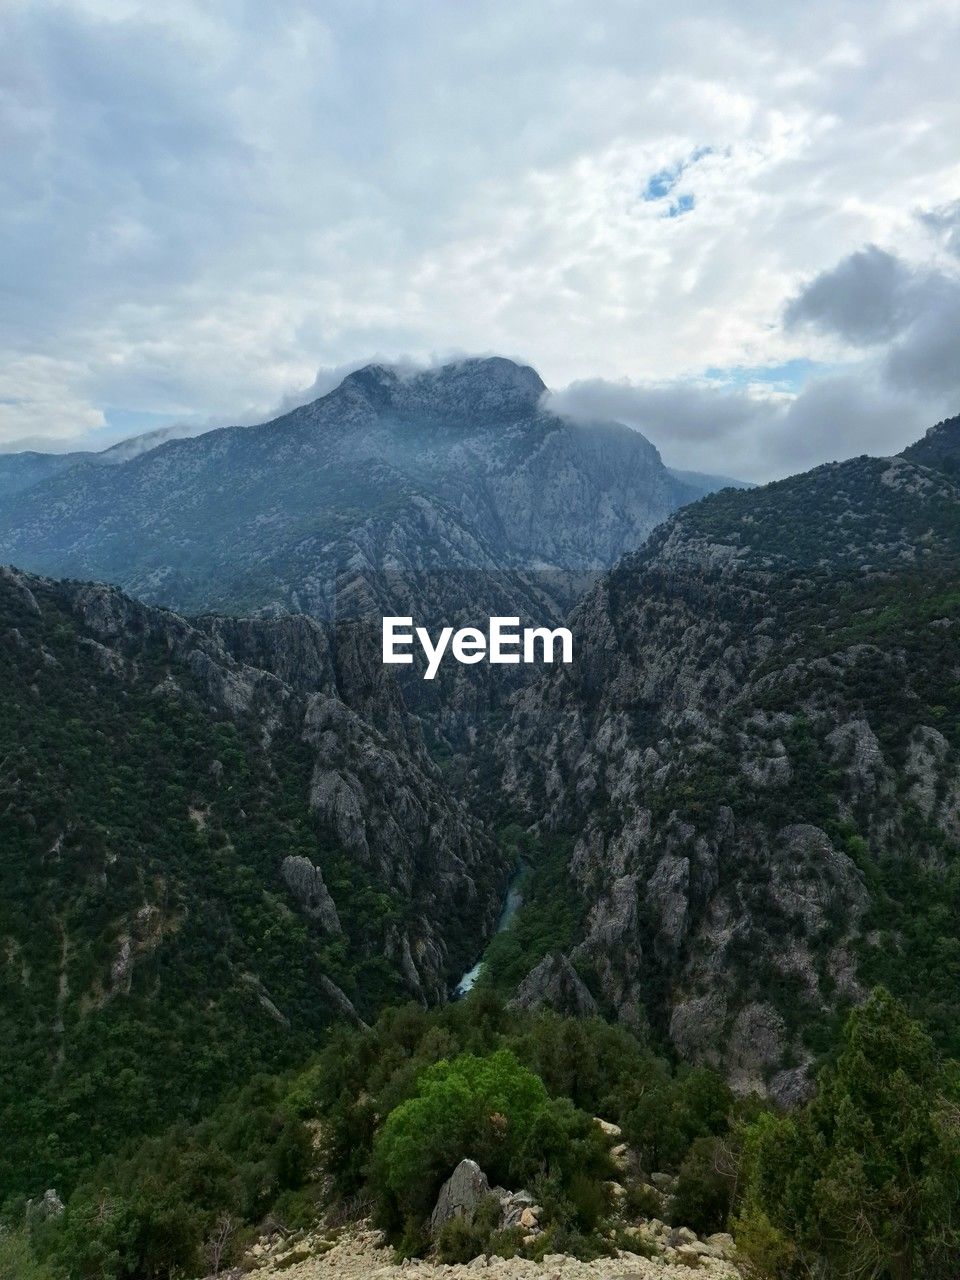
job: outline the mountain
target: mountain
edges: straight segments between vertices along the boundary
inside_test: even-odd
[[[922,439],[916,442],[903,451],[903,456],[912,462],[933,467],[947,472],[952,475],[960,468],[960,416],[941,422],[930,428]]]
[[[378,365],[351,374],[334,393],[268,424],[96,455],[13,455],[0,460],[0,531],[5,557],[60,580],[17,569],[0,570],[0,821],[6,854],[0,865],[0,950],[9,1035],[0,1054],[0,1126],[22,1136],[0,1156],[0,1187],[69,1182],[80,1165],[135,1133],[201,1114],[222,1091],[255,1071],[297,1060],[333,1018],[365,1019],[390,1002],[442,1003],[493,932],[517,849],[503,827],[485,743],[518,680],[446,673],[432,685],[384,671],[377,629],[361,619],[382,604],[473,623],[488,612],[554,620],[585,583],[706,482],[676,480],[644,437],[617,424],[573,425],[538,408],[544,386],[534,371],[503,360],[475,360],[408,377]],[[151,601],[222,613],[189,618]],[[120,580],[127,591],[83,579]]]
[[[895,458],[857,458],[749,491],[727,489],[677,513],[599,582],[571,615],[577,661],[518,693],[500,748],[504,783],[530,821],[566,840],[564,861],[543,873],[567,895],[569,927],[562,943],[607,1012],[664,1037],[683,1059],[718,1066],[738,1088],[796,1101],[844,1011],[879,980],[910,1000],[954,1054],[960,1049],[960,762],[960,492],[952,464],[960,444],[960,419],[953,419]],[[535,937],[539,923],[521,913],[518,925]],[[556,906],[541,906],[540,924],[556,916]]]
[[[671,467],[667,469],[675,479],[697,491],[702,495],[727,487],[742,489],[747,489],[756,487],[753,483],[739,480],[731,477],[678,469]]]
[[[494,927],[512,857],[451,792],[374,650],[356,627],[329,628],[304,617],[186,620],[99,585],[55,582],[2,569],[0,583],[0,978],[6,1032],[0,1039],[0,1196],[24,1186],[69,1185],[75,1172],[134,1133],[200,1114],[226,1089],[260,1070],[300,1060],[333,1018],[368,1019],[386,1002],[441,1003]]]
[[[430,1157],[428,1176],[414,1159],[393,1189],[428,1212],[452,1164],[476,1148],[473,1130],[446,1146],[449,1114],[473,1116],[493,1161],[512,1121],[484,1092],[492,1081],[542,1089],[546,1110],[516,1185],[562,1156],[571,1196],[583,1193],[583,1155],[600,1114],[619,1144],[597,1160],[584,1204],[593,1224],[611,1173],[626,1181],[622,1213],[673,1217],[684,1204],[713,1230],[742,1208],[739,1169],[755,1188],[759,1169],[816,1170],[841,1122],[853,1152],[875,1113],[896,1133],[903,1061],[932,1136],[917,1139],[926,1168],[957,1089],[937,1054],[960,1052],[960,418],[940,424],[897,458],[857,458],[754,489],[728,487],[674,511],[641,542],[654,503],[683,496],[649,444],[618,426],[577,427],[541,413],[536,374],[505,362],[470,362],[410,379],[380,367],[359,372],[329,397],[265,427],[169,443],[109,469],[87,461],[36,481],[2,506],[53,541],[73,531],[76,555],[128,557],[130,578],[198,602],[257,598],[260,616],[185,616],[105,585],[0,569],[0,985],[7,1034],[0,1039],[0,1187],[41,1252],[58,1236],[79,1275],[122,1255],[125,1275],[187,1269],[226,1211],[241,1214],[237,1253],[267,1221],[312,1222],[333,1178],[345,1203],[369,1205],[386,1130],[422,1108],[433,1119],[403,1150]],[[580,592],[570,616],[575,662],[507,678],[478,667],[426,686],[382,667],[372,602],[423,604],[448,618],[508,608],[553,617]],[[212,549],[202,574],[184,552],[176,573],[140,578],[153,531],[164,556],[192,529],[191,556]],[[851,1090],[807,1099],[849,1013],[841,1073]],[[549,1224],[581,1222],[545,1180],[528,1193]],[[801,1110],[783,1121],[733,1097],[727,1088]],[[444,1010],[459,977],[481,957],[476,992]],[[422,1252],[418,1223],[395,1215],[392,1238]],[[885,992],[865,998],[881,982],[930,1026],[930,1041]],[[592,1252],[601,1237],[578,1228],[557,1239]],[[862,1087],[865,1043],[888,1055]],[[429,1090],[451,1069],[455,1078],[437,1113]],[[326,1133],[322,1169],[307,1120]],[[769,1187],[756,1219],[770,1240]],[[322,532],[302,536],[309,508]]]
[[[75,451],[59,454],[28,451],[0,454],[0,500],[31,488],[48,478],[77,467],[92,466],[116,466],[131,459],[185,433],[186,429],[171,425],[121,441],[99,452]]]
[[[46,476],[23,464],[18,492],[0,492],[0,558],[39,573],[114,582],[139,598],[189,612],[275,613],[298,612],[329,618],[336,608],[362,612],[403,576],[472,569],[493,572],[603,569],[637,546],[668,513],[714,486],[709,478],[681,479],[666,470],[656,449],[638,432],[616,423],[574,424],[540,408],[544,385],[534,370],[494,357],[468,360],[408,376],[378,364],[354,372],[332,393],[260,427],[229,428],[167,443],[109,467],[86,461],[64,468],[50,462]],[[422,581],[418,596],[430,596]]]
[[[81,452],[56,454],[32,451],[0,454],[0,501],[26,490],[61,472],[86,463],[92,455]]]

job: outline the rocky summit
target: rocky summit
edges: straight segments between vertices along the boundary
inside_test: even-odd
[[[545,388],[536,371],[501,358],[467,360],[412,375],[378,364],[351,373],[333,392],[259,427],[236,427],[163,443],[134,455],[75,455],[44,465],[32,454],[19,466],[6,462],[9,481],[0,476],[0,559],[40,573],[113,582],[145,600],[192,612],[300,612],[327,618],[334,610],[362,612],[391,591],[389,581],[438,571],[591,570],[607,568],[673,510],[720,483],[704,477],[673,475],[644,436],[615,422],[578,423],[561,418],[542,404]]]

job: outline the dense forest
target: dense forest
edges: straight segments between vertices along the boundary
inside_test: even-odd
[[[6,1033],[0,1040],[0,1196],[23,1188],[71,1187],[82,1169],[132,1135],[203,1116],[224,1090],[258,1072],[301,1060],[337,1010],[321,995],[324,978],[332,978],[368,1010],[402,994],[393,969],[366,945],[375,921],[397,909],[380,887],[325,840],[303,805],[311,771],[305,747],[290,726],[278,725],[267,757],[255,719],[214,711],[190,669],[157,640],[137,649],[135,678],[123,678],[122,658],[85,636],[61,596],[39,588],[36,612],[8,581],[2,590],[0,736],[0,934],[5,964],[0,966]],[[285,856],[323,861],[343,907],[340,932],[331,937],[298,912],[278,872]]]
[[[879,988],[848,1020],[811,1101],[786,1116],[755,1100],[736,1100],[720,1077],[705,1068],[673,1068],[629,1032],[606,1023],[513,1012],[494,995],[481,993],[438,1012],[408,1006],[386,1010],[372,1029],[331,1029],[322,1051],[302,1068],[277,1077],[254,1077],[198,1124],[179,1124],[82,1174],[61,1215],[47,1216],[10,1200],[4,1214],[17,1229],[0,1237],[0,1265],[26,1280],[132,1280],[198,1274],[237,1261],[265,1222],[291,1233],[326,1218],[331,1242],[343,1221],[370,1212],[403,1258],[431,1248],[428,1219],[442,1182],[463,1157],[474,1158],[495,1182],[532,1191],[544,1228],[533,1241],[520,1228],[501,1229],[496,1211],[448,1221],[432,1245],[440,1261],[465,1262],[484,1252],[507,1258],[564,1252],[587,1258],[614,1255],[619,1247],[655,1255],[657,1246],[633,1224],[664,1216],[704,1234],[732,1229],[746,1274],[780,1280],[812,1275],[951,1278],[960,1248],[960,1064],[940,1057],[930,1037],[896,1000]],[[626,1145],[614,1150],[594,1116],[617,1125]],[[664,1198],[648,1179],[671,1175],[671,1194]]]

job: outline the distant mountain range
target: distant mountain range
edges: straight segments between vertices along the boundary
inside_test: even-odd
[[[443,570],[527,571],[604,569],[639,544],[669,512],[728,482],[719,478],[670,471],[642,434],[614,422],[574,423],[541,408],[544,385],[534,370],[494,357],[468,360],[411,376],[377,364],[352,373],[331,393],[260,427],[226,428],[144,449],[142,439],[95,455],[11,455],[0,458],[0,558],[28,570],[68,577],[110,581],[148,601],[192,612],[301,613],[330,617],[336,597],[363,611],[363,579]]]
[[[30,488],[48,478],[75,467],[86,465],[114,466],[126,462],[167,442],[193,433],[171,426],[122,440],[101,451],[73,451],[62,453],[31,451],[0,453],[0,498],[10,496]]]

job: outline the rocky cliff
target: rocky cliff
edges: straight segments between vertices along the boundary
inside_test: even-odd
[[[0,1049],[0,1128],[19,1135],[0,1156],[0,1187],[22,1167],[63,1169],[115,1144],[136,1112],[139,1130],[208,1105],[231,1083],[301,1056],[335,1017],[361,1021],[389,1001],[441,1002],[496,922],[509,867],[487,830],[452,793],[424,748],[421,732],[363,632],[350,625],[335,629],[298,615],[271,620],[189,619],[137,602],[113,587],[41,579],[3,568],[0,577],[0,967],[8,1032]],[[37,1131],[58,1136],[47,1154],[37,1146]]]
[[[0,482],[0,558],[43,573],[111,581],[143,599],[192,612],[304,612],[320,618],[376,611],[401,577],[422,611],[432,602],[425,575],[446,571],[572,570],[605,568],[640,542],[671,511],[720,483],[707,477],[674,476],[644,436],[616,423],[575,424],[540,408],[544,385],[534,370],[494,358],[468,360],[411,376],[384,366],[370,366],[348,376],[334,392],[260,427],[226,429],[163,444],[129,460],[78,455],[38,467],[28,459],[10,462]]]
[[[608,1009],[635,1026],[654,1024],[684,1058],[719,1065],[741,1090],[760,1089],[788,1102],[804,1094],[807,1068],[838,1012],[878,978],[913,995],[949,1039],[956,1002],[946,950],[960,920],[957,886],[960,825],[960,656],[957,578],[960,561],[960,492],[948,473],[906,460],[860,458],[748,492],[724,491],[678,513],[595,587],[572,614],[578,662],[516,695],[510,732],[501,745],[505,784],[533,821],[575,837],[567,871],[584,905],[574,961]]]

